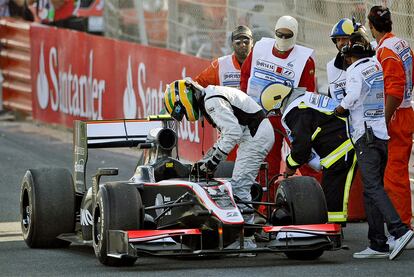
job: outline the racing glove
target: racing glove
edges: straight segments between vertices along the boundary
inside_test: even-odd
[[[205,161],[201,160],[193,164],[192,169],[190,175],[191,176],[198,178],[205,178],[210,179],[213,177],[213,173],[209,172],[206,172],[205,169],[203,170],[200,169],[201,166],[204,165]]]
[[[227,158],[227,154],[219,149],[220,148],[212,148],[214,149],[210,156],[206,159],[200,160],[201,164],[199,168],[201,172],[202,171],[208,173],[214,173],[219,163]],[[206,156],[208,156],[210,151],[209,150]]]

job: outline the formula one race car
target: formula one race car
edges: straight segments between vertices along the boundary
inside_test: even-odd
[[[147,255],[168,256],[214,256],[266,252],[282,252],[291,259],[316,259],[326,250],[336,250],[341,248],[341,225],[327,223],[327,209],[322,189],[315,179],[308,177],[290,177],[279,182],[274,202],[262,202],[261,187],[253,186],[255,193],[251,202],[244,202],[233,195],[230,180],[231,167],[224,162],[214,178],[203,178],[188,164],[182,163],[177,156],[177,133],[170,127],[176,123],[167,118],[157,117],[145,120],[75,121],[74,136],[74,169],[73,176],[67,169],[55,168],[29,169],[23,178],[20,197],[21,225],[26,244],[31,248],[64,247],[73,242],[93,245],[96,255],[101,263],[107,265],[133,265],[139,256]],[[86,181],[86,162],[88,158],[88,148],[135,147],[143,151],[143,162],[139,162],[131,178],[124,181],[102,182],[102,176],[118,175],[118,168],[99,168],[89,185]],[[244,248],[245,236],[252,236],[256,231],[265,234],[264,242],[258,243],[257,248]],[[248,214],[255,214],[256,218],[261,218],[262,224],[246,224],[242,217]],[[262,214],[257,209],[258,205],[268,205],[268,215]],[[236,241],[240,241],[237,247],[230,247]]]

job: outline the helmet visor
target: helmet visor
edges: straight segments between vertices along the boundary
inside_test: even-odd
[[[269,111],[273,110],[277,110],[281,108],[283,100],[291,93],[292,89],[292,88],[289,84],[285,83],[280,83],[276,82],[278,83],[272,83],[265,87],[261,95],[260,99],[262,107],[268,112]]]
[[[180,121],[182,120],[185,113],[185,110],[181,103],[178,100],[174,105],[171,115],[175,120]]]

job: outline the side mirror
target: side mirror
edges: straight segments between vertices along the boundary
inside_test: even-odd
[[[118,175],[118,170],[119,172],[118,168],[99,168],[95,176],[97,177],[104,176]]]

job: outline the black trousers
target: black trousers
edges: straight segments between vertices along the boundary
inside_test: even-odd
[[[347,210],[349,194],[350,188],[356,172],[356,168],[354,163],[354,159],[355,151],[351,150],[343,157],[328,168],[323,168],[323,172],[321,185],[324,192],[327,204],[328,212],[341,212],[347,217]],[[343,220],[336,220],[333,218],[329,218],[329,222],[346,222],[346,218]]]
[[[386,224],[389,232],[396,238],[398,238],[405,234],[409,229],[401,220],[393,205],[384,189],[384,184],[383,180],[385,167],[387,162],[387,141],[379,139],[375,137],[373,143],[368,146],[364,135],[355,143],[355,148],[357,156],[357,160],[361,175],[364,188],[364,201],[368,224],[369,225],[368,238],[370,242],[370,248],[374,250],[384,252],[389,250],[384,230],[384,221]]]

